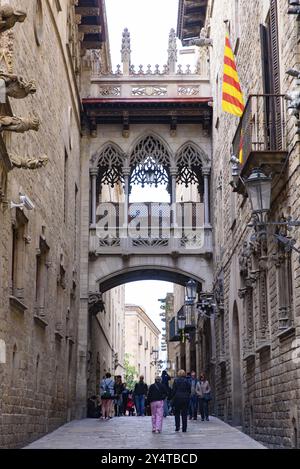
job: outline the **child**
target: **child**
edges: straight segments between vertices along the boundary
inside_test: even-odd
[[[131,392],[128,396],[127,402],[127,406],[126,409],[129,413],[129,416],[133,416],[134,414],[134,401],[132,393]]]

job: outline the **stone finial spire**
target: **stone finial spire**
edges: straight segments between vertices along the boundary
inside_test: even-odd
[[[169,37],[168,58],[169,74],[174,74],[176,69],[177,57],[177,51],[176,34],[174,29],[173,28],[170,30]]]
[[[130,68],[131,64],[131,57],[130,38],[130,34],[127,28],[125,28],[122,35],[121,59],[123,66],[123,74],[125,75],[129,75]]]

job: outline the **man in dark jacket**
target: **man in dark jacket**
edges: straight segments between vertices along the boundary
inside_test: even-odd
[[[172,396],[175,413],[175,431],[180,431],[180,414],[182,419],[182,431],[185,432],[187,431],[187,417],[188,411],[191,392],[191,386],[190,382],[186,378],[186,374],[184,370],[180,370],[178,373],[178,378],[175,379],[172,390]]]
[[[136,406],[137,416],[144,416],[145,414],[145,398],[147,397],[148,387],[146,383],[144,383],[144,376],[140,376],[139,382],[135,384],[134,393],[135,404]]]

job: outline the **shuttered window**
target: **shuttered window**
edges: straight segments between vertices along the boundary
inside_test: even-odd
[[[270,11],[265,25],[260,25],[261,52],[262,64],[263,92],[267,95],[280,95],[280,71],[279,48],[278,19],[278,9],[277,0],[270,0]],[[266,124],[266,129],[269,145],[268,149],[277,151],[282,149],[282,116],[281,103],[280,99],[273,96],[265,99],[265,107],[264,111],[266,116],[265,120]]]

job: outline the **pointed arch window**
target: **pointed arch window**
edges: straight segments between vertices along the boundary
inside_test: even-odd
[[[191,184],[197,184],[199,193],[203,196],[204,190],[204,180],[202,171],[203,163],[207,163],[207,157],[202,150],[191,143],[186,143],[179,151],[176,159],[177,167],[177,184],[184,184],[186,188]]]
[[[139,141],[130,155],[130,164],[131,170],[130,181],[130,185],[137,184],[143,186],[148,185],[157,187],[161,184],[166,184],[170,185],[170,174],[169,170],[170,166],[170,154],[166,147],[161,140],[152,135],[148,135]]]
[[[119,183],[123,183],[123,170],[124,158],[122,153],[119,148],[112,144],[108,144],[101,152],[99,156],[97,164],[98,168],[98,188],[101,193],[101,185],[109,185],[112,187]]]

